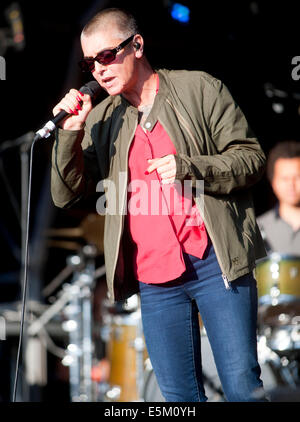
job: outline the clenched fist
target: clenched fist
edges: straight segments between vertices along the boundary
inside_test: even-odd
[[[70,114],[60,123],[60,128],[67,130],[79,130],[83,128],[85,122],[88,115],[92,108],[92,103],[90,95],[86,94],[83,94],[79,91],[75,89],[71,89],[65,96],[53,109],[53,116],[57,115],[61,110],[63,110]]]

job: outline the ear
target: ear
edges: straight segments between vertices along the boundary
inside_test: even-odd
[[[136,34],[135,39],[134,37],[133,47],[134,47],[136,51],[135,54],[137,58],[141,58],[143,56],[144,42],[143,38],[140,34]]]

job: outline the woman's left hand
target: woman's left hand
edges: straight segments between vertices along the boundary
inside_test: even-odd
[[[171,184],[175,182],[176,172],[176,162],[173,154],[170,154],[160,158],[150,159],[149,158],[148,163],[151,165],[147,168],[147,172],[150,173],[156,170],[160,177],[163,184]]]

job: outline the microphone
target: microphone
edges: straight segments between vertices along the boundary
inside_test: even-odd
[[[40,130],[36,132],[36,135],[34,139],[35,141],[40,139],[49,137],[51,132],[55,129],[58,123],[59,123],[65,118],[71,114],[69,113],[64,110],[62,110],[55,116],[44,125]],[[93,100],[100,94],[101,88],[97,81],[91,81],[83,85],[79,90],[80,92],[84,94],[88,94],[92,99]]]

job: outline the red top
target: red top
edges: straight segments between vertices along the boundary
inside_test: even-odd
[[[128,226],[133,241],[136,246],[134,256],[134,269],[136,278],[140,281],[147,283],[160,283],[172,280],[180,276],[185,270],[185,266],[182,251],[201,258],[205,251],[207,244],[207,233],[201,216],[192,199],[191,192],[183,189],[182,185],[174,184],[161,185],[160,177],[156,171],[146,175],[146,170],[149,166],[148,159],[161,157],[170,154],[176,154],[175,148],[169,137],[158,121],[151,132],[144,132],[140,125],[137,128],[129,153],[128,221]],[[197,226],[193,220],[193,224],[188,224],[192,219],[196,219]]]
[[[178,278],[186,269],[182,251],[200,258],[202,258],[208,243],[207,234],[204,223],[192,198],[191,189],[187,189],[178,181],[173,184],[163,184],[156,170],[149,174],[145,172],[149,165],[147,159],[158,158],[170,154],[176,154],[176,150],[172,141],[158,120],[151,132],[145,131],[138,125],[129,151],[128,208],[127,222],[130,234],[135,246],[134,257],[133,261],[135,276],[139,281],[147,283],[162,283]]]

